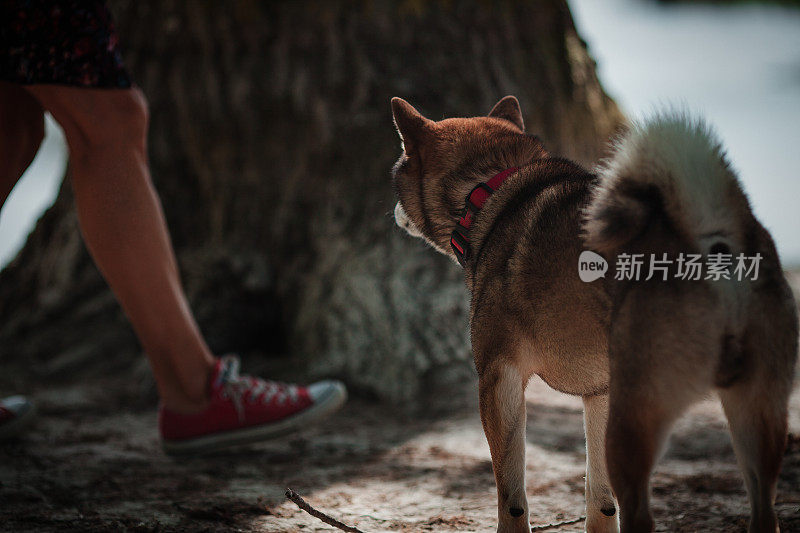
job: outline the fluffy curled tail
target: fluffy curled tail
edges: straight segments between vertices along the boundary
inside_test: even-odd
[[[749,213],[748,203],[715,135],[702,120],[693,119],[682,113],[664,113],[633,127],[616,142],[612,155],[599,170],[599,184],[586,211],[585,237],[588,248],[601,252],[613,253],[635,240],[644,236],[651,222],[658,217],[664,217],[677,236],[681,236],[702,252],[708,252],[708,247],[721,242],[729,248],[737,248],[735,241],[740,240],[744,213]]]

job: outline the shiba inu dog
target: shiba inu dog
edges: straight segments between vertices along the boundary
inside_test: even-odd
[[[529,532],[525,482],[525,386],[534,373],[557,390],[584,398],[587,457],[586,492],[587,532],[612,532],[621,528],[625,533],[653,530],[649,507],[649,477],[673,421],[693,402],[716,390],[723,404],[751,502],[751,531],[777,531],[777,519],[773,507],[777,477],[785,444],[787,408],[797,350],[797,310],[770,236],[755,218],[718,142],[705,125],[677,114],[661,116],[631,130],[617,142],[613,154],[596,175],[574,163],[547,153],[538,137],[526,135],[518,100],[511,96],[501,99],[486,117],[428,120],[401,98],[391,99],[394,120],[404,148],[393,170],[397,224],[462,264],[471,298],[471,340],[479,382],[479,410],[491,453],[498,494],[498,532]],[[760,256],[760,268],[757,279],[680,279],[682,253],[706,257]],[[632,257],[655,253],[662,261],[664,275],[638,280],[608,275],[591,282],[581,281],[577,269],[581,253],[591,249],[610,263],[610,273]]]

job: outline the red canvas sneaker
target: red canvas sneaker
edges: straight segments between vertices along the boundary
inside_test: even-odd
[[[229,355],[217,360],[210,381],[211,404],[201,413],[187,415],[175,413],[161,406],[159,412],[159,427],[164,451],[170,455],[193,454],[215,451],[226,447],[263,441],[307,426],[310,422],[338,410],[345,403],[347,395],[344,385],[337,381],[323,381],[304,387],[260,379],[255,377],[239,375],[239,358]]]
[[[23,396],[15,396],[2,399],[0,399],[0,441],[11,438],[19,433],[32,421],[35,416],[35,410],[33,404]]]

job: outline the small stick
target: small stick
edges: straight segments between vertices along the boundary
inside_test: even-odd
[[[563,526],[577,523],[582,521],[587,518],[584,516],[580,516],[574,519],[558,522],[551,523],[543,525],[532,526],[531,529],[532,532],[541,531],[545,530],[558,528]]]
[[[284,496],[295,503],[300,509],[317,518],[325,523],[343,531],[354,533],[366,533],[356,528],[349,526],[337,520],[322,512],[317,510],[310,505],[298,494],[288,487]]]
[[[301,496],[288,487],[285,493],[286,498],[295,503],[300,509],[317,518],[323,522],[336,528],[351,533],[366,533],[356,528],[349,526],[314,508],[304,500]],[[531,532],[541,531],[558,528],[567,525],[578,523],[586,519],[586,516],[580,516],[574,519],[542,525],[531,526]]]

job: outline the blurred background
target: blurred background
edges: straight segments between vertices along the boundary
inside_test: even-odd
[[[457,268],[393,228],[389,170],[400,149],[387,103],[391,96],[402,95],[432,118],[484,114],[503,94],[514,93],[521,101],[528,131],[541,136],[550,150],[594,166],[624,116],[637,120],[666,105],[684,108],[703,116],[716,127],[759,217],[773,235],[786,268],[800,267],[800,235],[797,231],[800,101],[800,11],[796,2],[688,2],[633,0],[547,0],[501,3],[495,8],[478,8],[471,2],[384,0],[351,7],[321,2],[281,3],[242,1],[225,13],[203,3],[197,10],[177,1],[157,6],[121,0],[113,1],[127,66],[151,102],[150,153],[155,183],[164,204],[190,301],[211,347],[219,353],[235,351],[271,372],[286,370],[292,378],[337,375],[362,391],[396,403],[412,398],[430,382],[472,380],[465,319],[467,303]],[[63,369],[107,375],[133,366],[152,399],[152,383],[135,339],[78,238],[69,187],[60,188],[68,155],[58,126],[48,118],[46,141],[0,214],[0,266],[9,265],[0,278],[0,338],[10,359],[42,361],[32,375],[65,375]],[[39,219],[39,228],[15,263],[15,258]],[[465,27],[484,26],[489,34],[479,37]],[[292,23],[306,27],[289,34]],[[143,38],[156,25],[152,40]]]
[[[800,12],[796,3],[746,2],[652,2],[637,0],[571,0],[570,4],[579,32],[588,43],[604,87],[630,119],[645,116],[658,106],[671,105],[682,106],[705,117],[717,129],[750,198],[757,216],[771,232],[785,267],[800,267],[800,235],[794,199],[800,197],[800,152],[797,148],[800,136]]]
[[[161,454],[156,431],[154,384],[140,346],[81,242],[70,188],[63,137],[51,120],[39,155],[0,213],[0,364],[0,396],[25,393],[39,405],[39,423],[20,440],[0,447],[0,529],[19,531],[318,531],[323,525],[284,501],[284,488],[293,487],[315,505],[367,531],[494,531],[496,512],[494,478],[479,417],[468,334],[468,298],[460,268],[394,226],[390,168],[401,152],[388,104],[392,96],[402,96],[431,118],[485,114],[506,93],[519,97],[528,131],[539,135],[551,151],[593,166],[626,116],[636,119],[665,104],[687,107],[715,124],[760,218],[772,232],[795,288],[799,287],[800,238],[797,234],[800,102],[800,9],[797,2],[601,0],[362,0],[230,1],[112,0],[126,65],[150,101],[150,164],[172,234],[188,298],[208,342],[216,353],[239,352],[247,372],[295,382],[327,375],[345,380],[352,394],[348,405],[324,424],[258,447],[178,463]],[[715,401],[699,405],[677,425],[672,446],[654,475],[654,513],[663,531],[742,531],[747,527],[748,505],[722,413]],[[527,389],[528,492],[533,524],[575,518],[583,512],[585,455],[581,399],[553,391],[534,378]],[[795,392],[790,409],[790,437],[778,489],[777,510],[785,531],[800,531],[800,396]],[[580,522],[558,531],[584,531]]]
[[[717,128],[751,199],[756,212],[776,240],[782,260],[788,268],[800,266],[800,235],[795,201],[800,195],[800,149],[800,20],[796,2],[663,2],[640,0],[571,0],[569,4],[580,35],[587,41],[605,89],[629,118],[639,118],[664,105],[683,106],[706,117]],[[64,140],[53,120],[47,123],[47,138],[36,160],[12,194],[0,216],[0,268],[16,255],[41,213],[54,202],[63,174],[66,158]]]

